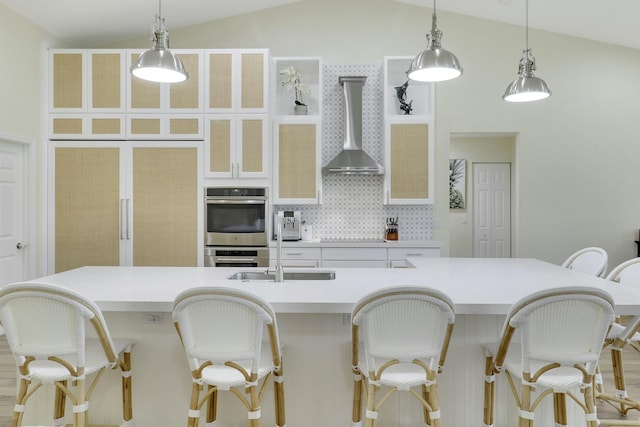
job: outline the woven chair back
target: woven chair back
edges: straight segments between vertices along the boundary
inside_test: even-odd
[[[229,361],[252,360],[252,369],[256,369],[260,357],[263,334],[266,326],[271,327],[270,339],[276,341],[272,346],[272,350],[280,348],[277,335],[277,326],[274,312],[269,303],[255,295],[236,289],[220,287],[192,288],[178,295],[174,303],[173,318],[183,343],[191,368],[197,368],[204,359],[217,363],[223,363]]]
[[[68,362],[77,367],[84,367],[85,357],[85,343],[86,329],[93,327],[102,344],[109,362],[115,363],[115,351],[102,314],[96,304],[74,291],[54,285],[42,283],[15,283],[0,289],[0,320],[5,331],[10,348],[19,365],[24,364],[25,358],[31,356],[38,359],[45,359],[52,356],[69,355]]]
[[[396,287],[382,290],[367,296],[357,303],[353,313],[353,324],[358,326],[364,359],[368,365],[382,363],[386,360],[397,359],[402,362],[409,362],[415,359],[427,359],[431,368],[436,369],[444,345],[448,327],[454,323],[455,317],[452,301],[445,294],[432,289],[416,287]]]
[[[606,279],[611,281],[635,287],[640,289],[640,256],[626,261],[618,265],[607,275]]]
[[[589,247],[580,250],[571,255],[563,264],[562,267],[581,272],[597,277],[605,277],[608,261],[608,254],[604,249],[597,247]]]
[[[533,294],[516,303],[508,316],[508,325],[515,328],[520,334],[523,366],[524,372],[529,372],[533,360],[551,363],[559,363],[564,366],[572,366],[577,363],[585,365],[588,373],[592,374],[595,370],[603,343],[610,325],[615,318],[612,297],[605,291],[595,288],[570,287],[550,289]]]

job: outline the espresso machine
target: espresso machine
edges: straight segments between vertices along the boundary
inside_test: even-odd
[[[278,225],[278,221],[281,221],[282,225],[282,241],[297,241],[301,239],[301,215],[300,211],[278,211],[274,216],[274,224],[273,228],[274,232],[274,239],[277,239]]]

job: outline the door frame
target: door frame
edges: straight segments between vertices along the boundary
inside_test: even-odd
[[[23,152],[22,179],[24,186],[23,209],[24,214],[23,233],[24,233],[23,240],[28,245],[24,252],[23,267],[23,279],[26,280],[36,277],[36,261],[38,252],[41,251],[42,246],[37,238],[36,229],[37,218],[36,211],[36,184],[37,178],[34,174],[35,154],[34,144],[32,140],[7,134],[0,133],[0,145],[10,145],[19,147]]]

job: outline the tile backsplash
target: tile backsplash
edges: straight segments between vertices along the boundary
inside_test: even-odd
[[[301,210],[302,220],[313,226],[313,237],[327,239],[381,239],[384,235],[384,229],[387,217],[399,217],[399,240],[427,240],[432,238],[433,218],[432,207],[428,205],[383,205],[383,176],[330,175],[322,177],[322,205],[276,205],[273,210]],[[326,64],[323,68],[323,124],[322,165],[326,164],[342,150],[344,134],[344,104],[342,87],[338,81],[339,76],[368,76],[363,88],[363,150],[384,166],[383,87],[383,68],[381,64],[341,65]]]

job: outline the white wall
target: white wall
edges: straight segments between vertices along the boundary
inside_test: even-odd
[[[27,153],[30,161],[27,182],[29,193],[27,197],[27,216],[33,223],[27,233],[30,238],[28,245],[29,266],[28,279],[41,274],[42,253],[38,249],[45,246],[40,237],[45,235],[43,228],[45,208],[43,201],[43,180],[45,175],[41,173],[43,162],[43,122],[43,98],[45,87],[43,73],[45,49],[50,46],[61,46],[60,42],[37,26],[23,18],[4,6],[0,4],[0,51],[4,55],[0,71],[0,133],[6,139],[26,142],[30,147]]]

